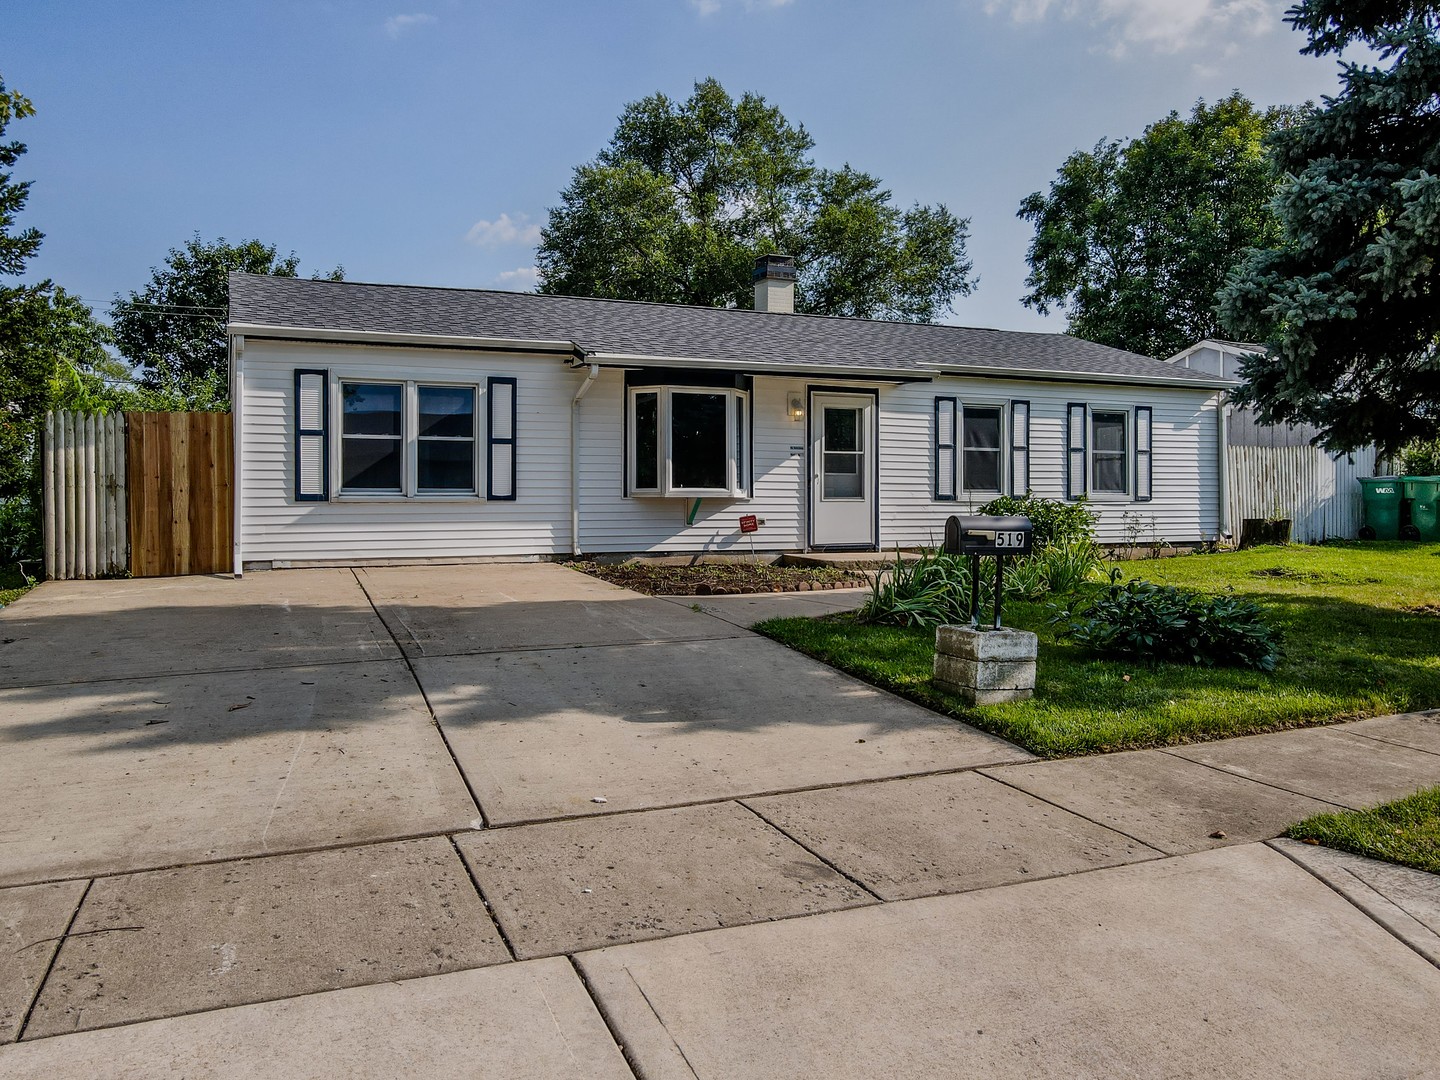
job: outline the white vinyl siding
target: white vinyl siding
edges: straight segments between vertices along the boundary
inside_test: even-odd
[[[243,445],[239,531],[246,563],[276,563],[561,554],[570,552],[570,401],[585,377],[558,356],[394,347],[305,344],[248,338],[244,350],[244,397],[237,411]],[[1125,540],[1124,512],[1134,515],[1144,531],[1174,542],[1209,540],[1218,533],[1218,438],[1214,396],[1210,390],[946,377],[933,381],[879,386],[879,512],[882,548],[939,543],[947,515],[974,510],[992,495],[959,491],[953,501],[936,501],[935,402],[938,396],[977,406],[1028,401],[1028,486],[1036,495],[1058,499],[1064,494],[1066,404],[1072,402],[1151,412],[1153,499],[1092,504],[1102,542]],[[804,548],[808,497],[807,417],[790,418],[786,399],[808,400],[808,387],[846,387],[844,379],[755,376],[750,400],[753,425],[742,442],[753,485],[748,498],[705,497],[688,525],[694,499],[626,497],[626,396],[622,371],[604,369],[578,409],[581,550],[587,552],[749,552]],[[330,380],[475,386],[479,496],[464,498],[367,497],[316,502],[297,500],[297,371],[328,371]],[[492,431],[491,379],[514,378],[515,499],[483,498],[491,436],[505,437],[504,424]],[[752,537],[740,533],[739,517],[753,514],[764,522]],[[1007,408],[1004,427],[1012,427],[1015,414]],[[853,383],[853,389],[875,389],[874,383]],[[1001,444],[1014,450],[1009,429]],[[329,416],[332,440],[339,417]]]
[[[292,343],[248,337],[244,352],[242,499],[239,529],[245,563],[493,556],[569,552],[569,404],[583,376],[569,369],[560,356],[497,355],[471,351]],[[334,488],[329,502],[303,502],[295,500],[295,369],[328,370],[331,381],[384,382],[401,378],[423,385],[464,385],[484,388],[490,376],[516,378],[516,500],[490,502],[478,497],[338,497]],[[480,473],[483,479],[486,425],[478,423]],[[477,402],[479,417],[488,417],[487,402]],[[338,418],[331,412],[332,436]]]
[[[1127,512],[1148,539],[1152,534],[1174,543],[1213,540],[1219,533],[1218,431],[1214,391],[1181,388],[940,377],[932,382],[882,388],[880,396],[880,514],[882,547],[939,544],[948,514],[974,512],[994,495],[959,491],[957,501],[934,500],[934,404],[937,396],[981,404],[1009,399],[1028,402],[1028,488],[1036,496],[1060,500],[1065,494],[1066,405],[1076,401],[1114,410],[1150,407],[1153,489],[1150,501],[1117,500],[1087,504],[1098,519],[1097,536],[1104,543],[1125,541]]]
[[[722,496],[702,498],[693,524],[687,524],[694,497],[625,497],[625,391],[622,372],[606,368],[584,400],[581,416],[581,545],[584,552],[750,551],[752,540],[756,551],[794,550],[804,546],[804,501],[807,489],[804,477],[806,419],[792,420],[787,413],[787,394],[804,392],[805,381],[756,376],[752,392],[753,436],[752,488],[749,498]],[[738,527],[741,515],[754,515],[765,522],[754,535],[742,535]]]

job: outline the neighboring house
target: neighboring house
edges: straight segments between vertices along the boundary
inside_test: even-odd
[[[1361,493],[1357,478],[1375,475],[1378,461],[1375,448],[1368,447],[1347,455],[1331,455],[1313,445],[1319,429],[1306,425],[1267,425],[1259,423],[1253,410],[1226,404],[1229,519],[1238,534],[1243,519],[1281,517],[1292,520],[1291,540],[1313,543],[1332,538],[1355,538],[1361,525]],[[1193,371],[1241,382],[1241,361],[1246,355],[1266,352],[1265,345],[1207,338],[1170,357],[1166,362]]]
[[[1222,533],[1220,394],[1227,380],[1067,336],[793,314],[794,262],[774,256],[756,261],[756,310],[731,310],[488,291],[377,285],[232,274],[229,283],[232,394],[236,437],[235,568],[401,559],[619,552],[726,552],[890,548],[938,542],[945,518],[1011,492],[1090,501],[1102,541],[1123,542],[1136,519],[1171,543],[1204,543]],[[758,533],[742,535],[741,515],[758,518]]]

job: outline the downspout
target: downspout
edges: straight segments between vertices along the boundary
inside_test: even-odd
[[[579,432],[579,419],[582,400],[591,388],[600,373],[600,364],[590,362],[588,375],[578,389],[573,399],[570,420],[571,482],[571,519],[572,555],[577,557],[581,554],[580,539],[580,489],[578,436]]]
[[[233,447],[232,464],[233,507],[232,512],[233,575],[237,578],[243,576],[243,548],[242,544],[243,524],[243,422],[244,392],[243,359],[245,340],[242,335],[233,335],[230,339],[230,385]]]
[[[1218,433],[1219,475],[1219,530],[1222,538],[1227,538],[1233,535],[1230,517],[1230,483],[1228,445],[1228,405],[1225,393],[1221,392],[1218,396],[1217,421]]]

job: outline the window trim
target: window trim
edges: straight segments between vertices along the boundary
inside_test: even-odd
[[[626,387],[624,465],[626,498],[682,497],[690,499],[717,498],[748,502],[753,484],[753,397],[749,391],[735,387],[673,384],[647,384]],[[726,397],[725,460],[727,484],[726,488],[704,488],[682,487],[673,483],[674,459],[671,423],[673,398],[677,393]],[[641,394],[656,393],[657,456],[656,487],[637,487],[637,434],[636,401]]]
[[[330,415],[337,418],[331,439],[327,440],[331,501],[378,502],[409,502],[486,501],[486,493],[479,484],[479,418],[482,407],[488,409],[488,397],[479,383],[465,380],[421,379],[402,379],[377,377],[368,373],[332,372],[328,396]],[[399,490],[347,489],[343,484],[344,452],[343,393],[345,384],[393,385],[401,387],[401,484]],[[420,489],[418,485],[419,390],[421,386],[430,388],[470,390],[474,396],[472,455],[472,484],[470,490]]]
[[[962,494],[972,503],[977,496],[986,496],[986,500],[1004,495],[1008,475],[1005,450],[1008,433],[1005,404],[985,401],[961,402],[958,418],[960,423],[957,433],[957,463],[958,475],[957,498]],[[997,486],[993,488],[970,488],[966,486],[966,472],[963,461],[966,448],[964,438],[965,429],[964,414],[965,409],[982,409],[995,411],[997,421],[997,445],[994,449],[997,471]],[[978,448],[985,452],[991,452],[984,448]]]
[[[1090,500],[1098,502],[1135,502],[1135,471],[1134,406],[1086,405],[1086,485]],[[1096,490],[1095,483],[1096,444],[1094,427],[1097,414],[1124,415],[1125,447],[1121,455],[1125,470],[1125,488],[1124,492]]]

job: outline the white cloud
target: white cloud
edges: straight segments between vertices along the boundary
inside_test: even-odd
[[[1008,13],[1016,24],[1055,20],[1083,20],[1108,32],[1107,51],[1118,58],[1136,49],[1171,54],[1193,49],[1208,48],[1222,41],[1232,43],[1236,37],[1257,36],[1282,27],[1281,15],[1286,0],[986,0],[984,7],[988,14]]]
[[[495,221],[479,220],[471,227],[466,236],[467,241],[481,247],[495,247],[517,244],[534,245],[540,241],[541,225],[529,221],[528,215],[519,212],[513,217],[507,213],[502,213]]]
[[[392,38],[398,38],[403,34],[416,27],[433,24],[438,21],[435,15],[424,13],[413,13],[411,14],[397,14],[386,19],[384,25],[385,32]]]
[[[688,0],[691,7],[702,17],[707,17],[715,14],[727,7],[738,7],[748,12],[769,10],[787,6],[794,0]]]
[[[496,279],[496,283],[505,289],[516,291],[533,291],[538,281],[538,268],[531,266],[527,266],[501,272]]]

